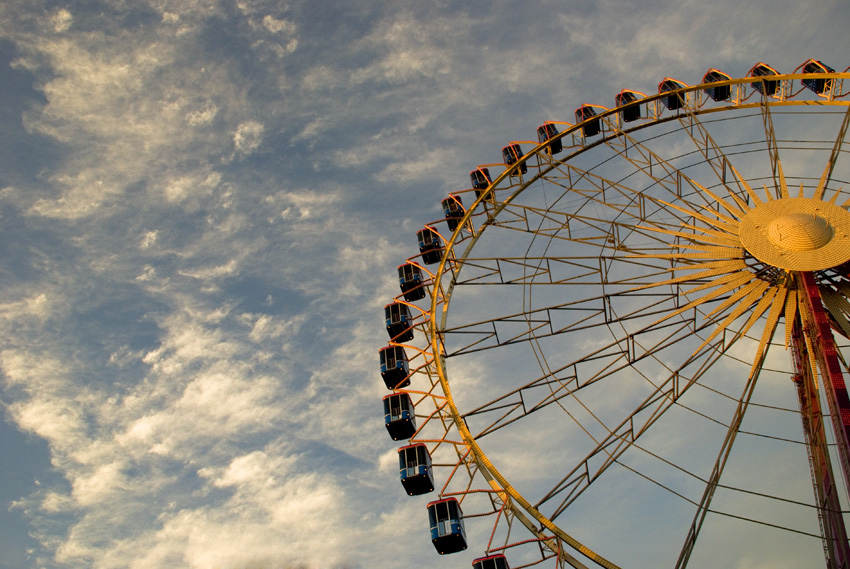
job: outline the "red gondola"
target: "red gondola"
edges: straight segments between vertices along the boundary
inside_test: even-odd
[[[398,267],[399,285],[404,298],[408,302],[419,300],[425,297],[425,288],[422,281],[424,281],[421,268],[418,265],[408,262]]]
[[[706,87],[703,91],[711,97],[715,102],[729,99],[731,95],[731,85],[725,85],[723,86],[714,86]],[[729,75],[712,68],[704,76],[702,80],[703,85],[722,81],[726,81],[732,79]]]
[[[409,362],[403,347],[390,345],[380,349],[379,351],[381,375],[385,384],[388,389],[396,389],[405,387],[410,385],[409,374]]]
[[[817,94],[823,94],[832,89],[833,79],[817,78],[819,79],[802,79],[801,84]],[[830,73],[836,71],[818,60],[813,59],[809,59],[802,65],[802,72],[807,74],[814,73]]]
[[[466,549],[467,545],[463,520],[463,515],[458,501],[454,498],[447,498],[427,504],[428,509],[432,541],[439,554],[455,553]]]
[[[619,112],[623,122],[632,122],[641,118],[640,105],[636,103],[639,98],[644,98],[645,94],[635,91],[624,89],[615,96],[615,103],[616,107],[621,107]]]
[[[424,226],[426,227],[417,232],[417,237],[420,251],[424,263],[428,265],[438,263],[442,257],[443,247],[442,239],[437,231],[429,226]]]
[[[400,479],[403,486],[408,495],[420,495],[434,491],[434,482],[432,470],[432,465],[429,452],[424,444],[419,443],[403,447],[398,450]]]
[[[679,90],[688,86],[681,82],[668,77],[658,84],[658,94]],[[682,93],[674,93],[662,99],[666,107],[670,110],[676,110],[684,106],[684,97]]]
[[[503,161],[506,165],[510,166],[518,162],[524,154],[519,144],[513,143],[502,148]],[[525,161],[522,161],[518,168],[520,174],[526,174],[528,169]]]
[[[416,431],[416,426],[414,410],[414,406],[408,394],[406,393],[396,393],[384,397],[383,402],[385,422],[385,426],[390,435],[393,440],[405,440],[410,438]]]
[[[556,137],[558,133],[557,127],[551,123],[545,123],[537,128],[538,142],[543,143],[549,140],[553,140],[546,149],[550,155],[560,153],[563,149],[562,139]]]
[[[454,232],[465,213],[461,198],[458,196],[451,195],[442,200],[441,204],[444,211],[448,227],[450,231]]]
[[[385,313],[386,329],[391,340],[397,342],[406,342],[413,339],[413,326],[412,317],[408,306],[399,302],[395,302],[385,306]]]
[[[472,186],[475,190],[476,199],[490,187],[492,180],[488,168],[482,168],[480,167],[475,170],[471,171],[469,175]]]
[[[582,126],[582,133],[584,137],[595,136],[601,132],[601,119],[590,120],[597,114],[594,108],[590,105],[583,105],[575,110],[575,117],[577,124],[586,121]]]
[[[775,95],[779,87],[779,81],[769,80],[764,80],[750,83],[753,88],[766,96],[771,96]],[[773,76],[780,74],[777,71],[765,63],[759,62],[749,71],[748,76],[752,78]]]
[[[500,554],[475,559],[472,564],[473,569],[510,569],[507,561],[504,555]]]

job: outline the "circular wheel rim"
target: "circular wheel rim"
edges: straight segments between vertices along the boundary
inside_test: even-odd
[[[517,173],[519,163],[507,169],[493,181],[490,192],[483,193],[469,209],[447,242],[446,251],[433,277],[430,311],[424,314],[426,322],[423,328],[426,332],[433,361],[433,372],[445,399],[444,411],[437,411],[449,418],[460,437],[463,451],[459,462],[473,462],[490,486],[493,494],[504,510],[508,510],[541,542],[559,558],[561,563],[577,567],[585,566],[575,553],[603,567],[616,567],[616,565],[568,534],[531,503],[505,478],[491,461],[467,426],[462,412],[456,404],[452,394],[446,367],[446,352],[443,340],[445,336],[450,303],[461,267],[488,225],[476,232],[460,257],[454,256],[456,246],[463,237],[465,229],[470,227],[474,216],[484,210],[489,223],[496,219],[505,207],[530,186],[533,180],[522,185],[509,196],[500,201],[492,199],[501,184]],[[813,101],[794,100],[793,96],[774,101],[762,99],[757,102],[736,101],[721,108],[714,107],[696,108],[686,105],[675,114],[665,115],[661,111],[654,120],[644,122],[636,128],[622,132],[631,132],[687,116],[693,119],[702,115],[734,109],[811,105],[816,103],[847,107],[848,103],[834,99],[827,101]],[[732,90],[740,90],[755,80],[751,77],[715,83],[716,86],[729,85]],[[610,128],[617,119],[619,109],[612,109],[596,116]],[[704,86],[679,89],[683,98],[691,99],[699,96]],[[523,160],[545,155],[545,149],[551,140],[537,145]],[[580,135],[583,123],[572,126],[560,134],[560,139]],[[671,95],[665,93],[640,101],[646,105],[654,105],[659,111],[662,99]],[[792,81],[801,79],[803,75],[786,75],[770,78],[781,82],[787,88]],[[590,145],[583,138],[581,146],[570,159],[593,148],[598,142]],[[786,192],[783,171],[779,163],[778,182]],[[848,74],[829,74],[834,80],[842,81]],[[760,364],[758,355],[752,370],[756,371]],[[777,311],[775,320],[786,314]],[[538,178],[544,174],[542,166]],[[774,319],[772,310],[769,318]]]

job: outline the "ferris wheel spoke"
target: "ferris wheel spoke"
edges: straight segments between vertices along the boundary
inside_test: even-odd
[[[787,189],[784,185],[784,177],[779,176],[778,168],[779,164],[778,146],[773,122],[771,109],[768,103],[767,98],[763,98],[760,107],[768,155],[771,165],[771,173],[773,180],[773,185],[776,192],[782,197],[787,197]],[[780,180],[785,193],[780,189]]]
[[[602,281],[613,285],[633,287],[642,284],[654,284],[656,278],[661,278],[669,274],[671,268],[659,266],[656,260],[657,255],[649,255],[643,256],[635,254],[624,256],[603,254],[598,256],[540,257],[505,257],[467,258],[458,264],[462,271],[463,278],[456,281],[454,286],[502,286],[519,285],[542,286],[549,285],[596,286]],[[621,275],[615,282],[610,277],[615,270]]]
[[[762,201],[731,162],[722,148],[718,145],[696,113],[688,112],[679,115],[678,120],[689,137],[714,173],[717,179],[735,201],[744,200],[748,197],[757,205]],[[731,172],[733,180],[737,187],[737,191],[733,191],[729,186],[727,172]],[[770,194],[765,186],[766,197],[770,199]],[[778,154],[775,161],[778,165]]]
[[[752,371],[747,380],[732,419],[729,424],[724,440],[698,506],[694,519],[687,533],[685,541],[676,565],[677,569],[684,569],[687,565],[706,516],[709,512],[710,505],[719,483],[754,391],[766,352],[765,350],[758,354]]]
[[[671,372],[665,380],[657,386],[651,395],[646,398],[614,428],[609,430],[608,435],[597,441],[593,449],[535,505],[539,507],[550,501],[560,497],[560,501],[553,510],[552,519],[558,517],[640,438],[644,434],[686,393],[735,342],[718,341],[703,348],[685,360],[683,364]],[[698,366],[689,377],[685,372],[689,366]]]
[[[695,182],[678,168],[660,155],[652,150],[644,143],[639,141],[629,134],[621,131],[618,136],[605,139],[605,143],[638,171],[642,172],[645,176],[667,192],[671,199],[680,200],[687,194],[682,183],[689,185],[702,200],[704,206],[711,206],[712,202],[699,189]]]
[[[646,196],[639,190],[623,183],[586,170],[571,164],[557,164],[553,169],[545,174],[544,178],[548,184],[560,187],[562,191],[545,210],[550,211],[563,211],[573,215],[580,215],[584,208],[595,206],[603,210],[613,210],[618,214],[628,214],[634,219],[645,219],[645,209],[641,202]],[[576,204],[577,199],[582,201]]]
[[[497,415],[494,419],[482,426],[475,438],[481,438],[567,397],[574,397],[585,388],[615,375],[643,360],[653,358],[662,368],[666,367],[659,358],[661,354],[685,340],[712,328],[714,320],[705,320],[701,325],[691,318],[679,321],[656,323],[636,332],[624,335],[591,353],[557,369],[550,370],[540,378],[534,380],[464,414],[464,421],[474,417]],[[681,371],[698,359],[711,342],[705,342],[678,371],[672,373],[678,383],[682,380]],[[599,365],[590,372],[582,372],[586,365],[595,362]],[[623,315],[618,321],[623,322],[628,319]],[[739,330],[736,337],[744,335]],[[720,343],[729,341],[723,338]]]
[[[707,207],[694,204],[687,210],[645,192],[646,191],[623,183],[577,167],[573,165],[562,165],[568,174],[563,180],[549,174],[545,178],[547,182],[563,187],[565,191],[549,206],[545,208],[544,212],[562,211],[571,217],[582,217],[582,210],[592,205],[596,210],[611,212],[616,220],[629,219],[641,222],[660,223],[659,212],[663,210],[666,224],[686,223],[691,215],[701,215],[693,210]],[[561,198],[568,197],[572,200],[560,205]],[[579,181],[587,182],[588,188],[578,185]],[[680,197],[681,202],[688,203],[686,197]],[[577,197],[582,199],[579,205],[574,202]]]
[[[850,105],[844,115],[843,120],[838,130],[838,134],[831,153],[814,195],[814,199],[822,199],[827,186],[829,185],[837,160],[839,156],[850,125]],[[833,202],[837,199],[839,192],[836,192],[833,198]]]
[[[625,290],[608,294],[529,310],[470,323],[457,324],[443,330],[447,343],[460,342],[459,346],[446,347],[447,358],[512,344],[578,332],[594,327],[658,317],[656,324],[667,319],[671,303],[676,301],[677,295],[672,292],[646,292]],[[639,307],[627,314],[615,314],[611,308],[619,298],[638,303]],[[648,327],[638,333],[643,333],[653,330]],[[687,310],[676,311],[676,316]]]
[[[457,281],[455,285],[508,285],[533,283],[537,285],[554,284],[582,284],[588,282],[598,282],[601,273],[599,257],[507,257],[473,258],[466,257],[461,263],[463,279]]]
[[[509,228],[521,228],[526,231],[540,233],[563,230],[570,236],[576,224],[578,230],[593,228],[597,230],[616,220],[625,226],[629,219],[637,222],[658,224],[663,223],[675,228],[679,224],[687,224],[692,218],[706,219],[704,212],[710,214],[713,223],[717,224],[718,213],[706,204],[690,204],[689,208],[677,206],[639,189],[571,165],[563,165],[546,174],[544,178],[548,184],[563,190],[546,208],[530,206],[510,201],[498,202],[500,217],[493,225]],[[735,223],[732,219],[720,214],[724,222]],[[717,201],[717,196],[710,195],[712,205]],[[688,199],[680,196],[679,200],[688,205]],[[740,211],[732,206],[734,213]],[[708,191],[701,187],[703,193]]]
[[[613,221],[609,218],[574,215],[549,211],[544,213],[534,208],[515,206],[511,220],[493,226],[506,230],[562,241],[569,241],[602,249],[625,251],[632,248],[634,253],[650,247],[647,243],[640,244],[635,235],[655,244],[655,250],[669,251],[672,245],[669,236],[678,237],[682,240],[694,241],[696,237],[702,237],[701,241],[715,245],[721,245],[737,247],[738,243],[720,233],[712,235],[710,231],[703,231],[699,234],[692,233],[687,219],[679,217],[681,213],[677,210],[670,213],[671,220],[663,222],[651,222],[635,216],[633,224],[629,219],[630,215],[625,212],[621,217],[626,219]],[[628,245],[629,237],[641,247],[637,249],[635,244]],[[639,223],[652,223],[652,225],[643,225]],[[659,202],[659,209],[665,205]]]

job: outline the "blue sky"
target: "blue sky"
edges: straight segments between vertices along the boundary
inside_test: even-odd
[[[711,66],[741,77],[759,60],[787,73],[812,56],[842,70],[848,65],[850,12],[845,1],[662,2],[570,1],[512,2],[117,0],[69,2],[6,0],[0,6],[0,391],[4,420],[0,427],[0,568],[46,567],[350,567],[467,566],[469,561],[439,559],[429,542],[422,503],[405,497],[393,471],[394,448],[381,423],[377,349],[385,343],[381,307],[397,294],[395,269],[415,248],[415,230],[439,216],[439,199],[468,185],[467,172],[478,164],[499,161],[499,149],[511,139],[530,139],[543,120],[568,120],[582,102],[607,105],[623,87],[651,92],[665,75],[695,84]]]

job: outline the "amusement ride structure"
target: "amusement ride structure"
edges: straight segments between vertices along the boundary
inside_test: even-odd
[[[480,165],[470,173],[471,187],[443,199],[444,218],[428,222],[418,233],[419,252],[397,268],[401,292],[385,309],[389,343],[379,351],[382,377],[390,392],[383,400],[387,431],[397,443],[402,489],[423,501],[422,524],[440,555],[466,550],[476,569],[528,567],[724,567],[747,559],[775,567],[781,559],[834,568],[850,568],[850,551],[845,520],[850,474],[850,400],[846,386],[850,343],[850,157],[844,143],[850,122],[849,74],[810,59],[788,75],[759,62],[741,79],[711,68],[695,87],[666,77],[653,95],[623,89],[611,109],[586,103],[575,110],[575,123],[548,121],[537,129],[537,141],[514,141],[503,148],[501,163]]]

